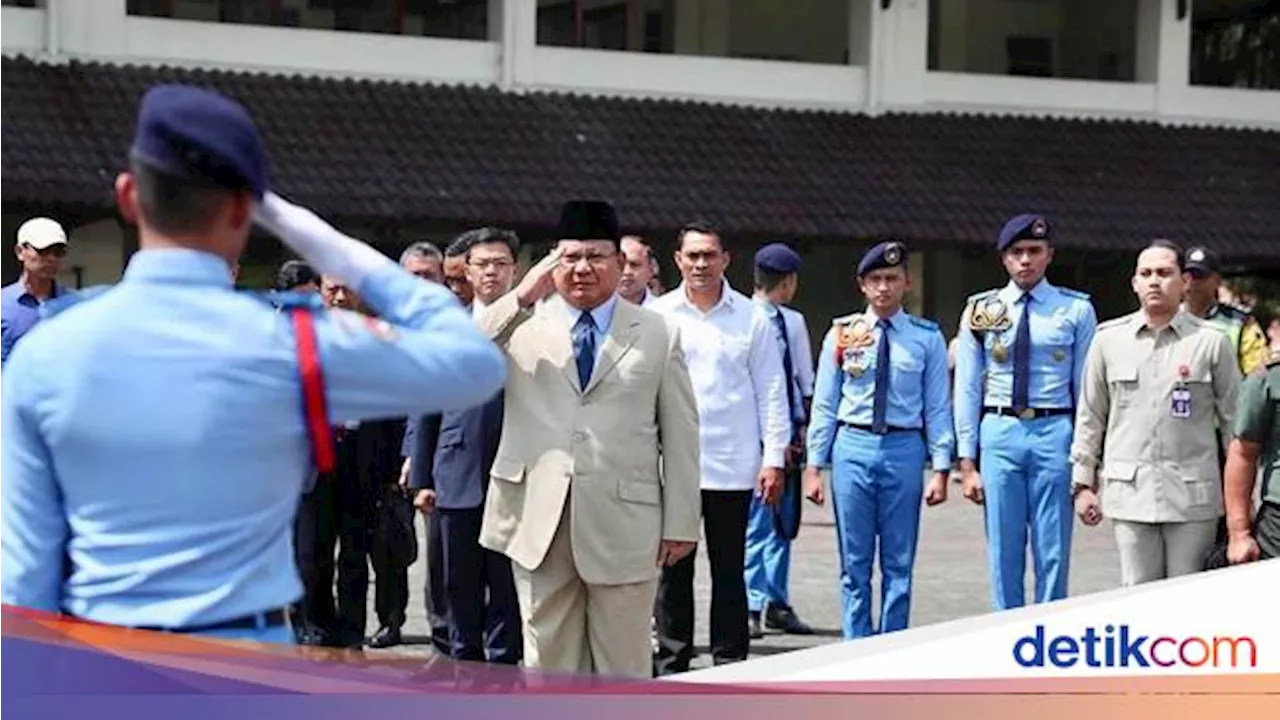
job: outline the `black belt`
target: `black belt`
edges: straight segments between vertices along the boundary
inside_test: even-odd
[[[1020,409],[1012,407],[996,407],[988,406],[984,408],[984,413],[990,413],[1027,420],[1062,415],[1069,415],[1075,413],[1073,408],[1026,408]]]
[[[157,626],[136,626],[131,629],[177,633],[194,633],[227,630],[257,629],[261,627],[278,627],[286,624],[288,620],[288,614],[283,608],[265,612],[247,615],[221,622],[180,628],[169,628]]]
[[[916,433],[921,432],[922,428],[911,428],[889,425],[886,429],[884,433],[877,433],[873,430],[873,426],[869,424],[861,424],[839,421],[838,425],[852,428],[874,434],[883,434],[907,432],[911,432]]]

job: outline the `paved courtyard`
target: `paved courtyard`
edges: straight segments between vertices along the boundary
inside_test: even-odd
[[[962,498],[959,483],[950,484],[948,502],[939,507],[923,509],[921,537],[914,577],[912,620],[914,627],[986,613],[990,609],[981,508]],[[804,524],[793,549],[790,587],[793,606],[819,633],[808,637],[767,633],[764,639],[752,641],[752,656],[769,655],[840,640],[841,613],[834,531],[829,502],[821,508],[805,501]],[[1071,574],[1071,595],[1078,595],[1116,588],[1119,582],[1118,561],[1111,528],[1107,521],[1090,529],[1076,521]],[[407,644],[386,652],[421,654],[432,652],[425,642],[427,630],[423,600],[425,550],[410,571],[411,596],[406,633]],[[696,641],[700,652],[693,667],[704,667],[711,661],[706,649],[710,585],[705,553],[700,553],[697,581],[698,600]],[[1033,580],[1028,572],[1027,597],[1033,597]],[[370,632],[376,628],[370,595]],[[422,525],[419,521],[419,541],[423,543]]]

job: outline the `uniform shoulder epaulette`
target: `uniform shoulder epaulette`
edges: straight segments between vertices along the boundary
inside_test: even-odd
[[[940,332],[940,327],[937,322],[930,319],[908,314],[907,317],[910,322],[915,325],[929,331],[936,331]]]
[[[113,287],[109,285],[99,285],[68,292],[46,301],[40,305],[39,314],[42,319],[47,319],[63,312],[69,308],[87,301],[94,299]]]
[[[1070,288],[1058,287],[1059,292],[1069,297],[1084,301],[1091,301],[1091,294],[1078,290]]]
[[[967,305],[975,302],[991,296],[999,292],[1001,288],[994,288],[975,293],[969,296],[966,300]]]
[[[1133,316],[1132,314],[1128,315],[1125,315],[1100,322],[1096,328],[1096,332],[1124,326],[1129,324]]]

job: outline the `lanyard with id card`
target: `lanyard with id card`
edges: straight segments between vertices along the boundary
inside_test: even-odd
[[[1192,403],[1191,394],[1185,383],[1190,374],[1190,367],[1184,364],[1179,367],[1180,379],[1171,392],[1171,404],[1170,409],[1171,417],[1175,419],[1189,419],[1192,414]]]

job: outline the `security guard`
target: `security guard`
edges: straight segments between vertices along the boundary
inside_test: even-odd
[[[930,506],[945,501],[954,443],[949,393],[946,343],[936,323],[904,312],[901,302],[910,285],[906,246],[898,241],[878,244],[864,256],[858,268],[859,283],[868,303],[866,312],[837,318],[824,340],[819,362],[807,441],[808,458],[804,481],[806,496],[819,505],[823,502],[821,469],[830,467],[844,607],[843,638],[848,639],[872,635],[871,577],[878,539],[883,592],[879,633],[905,629],[909,624],[912,575],[918,536],[921,496]],[[923,474],[930,458],[933,471],[926,491]]]
[[[245,109],[218,94],[186,86],[157,86],[143,96],[127,170],[114,183],[122,216],[139,226],[139,245],[119,284],[66,302],[15,349],[3,377],[0,517],[4,524],[0,597],[4,603],[115,625],[288,643],[294,640],[283,609],[302,595],[291,546],[292,524],[304,483],[314,470],[332,467],[330,427],[352,420],[419,414],[479,404],[501,389],[506,361],[446,289],[413,277],[378,251],[335,230],[317,216],[268,192],[266,155],[257,131]],[[255,218],[316,269],[356,287],[382,320],[322,309],[302,294],[287,311],[278,311],[265,298],[234,291],[228,268],[245,248]]]
[[[1069,452],[1073,433],[1072,417],[1088,350],[1098,325],[1095,311],[1087,294],[1052,285],[1044,276],[1053,256],[1048,221],[1038,214],[1021,214],[1009,220],[999,234],[997,249],[1011,280],[1005,287],[971,295],[961,317],[955,357],[954,396],[958,453],[964,496],[984,507],[993,605],[997,610],[1023,606],[1026,549],[1029,535],[1035,566],[1037,602],[1051,601],[1067,596],[1073,517]]]
[[[1228,334],[1236,354],[1241,374],[1247,376],[1260,366],[1268,355],[1268,341],[1258,321],[1249,313],[1218,301],[1218,294],[1221,283],[1220,265],[1217,256],[1206,247],[1191,247],[1186,254],[1186,271],[1190,278],[1183,306],[1189,313],[1208,321]]]

